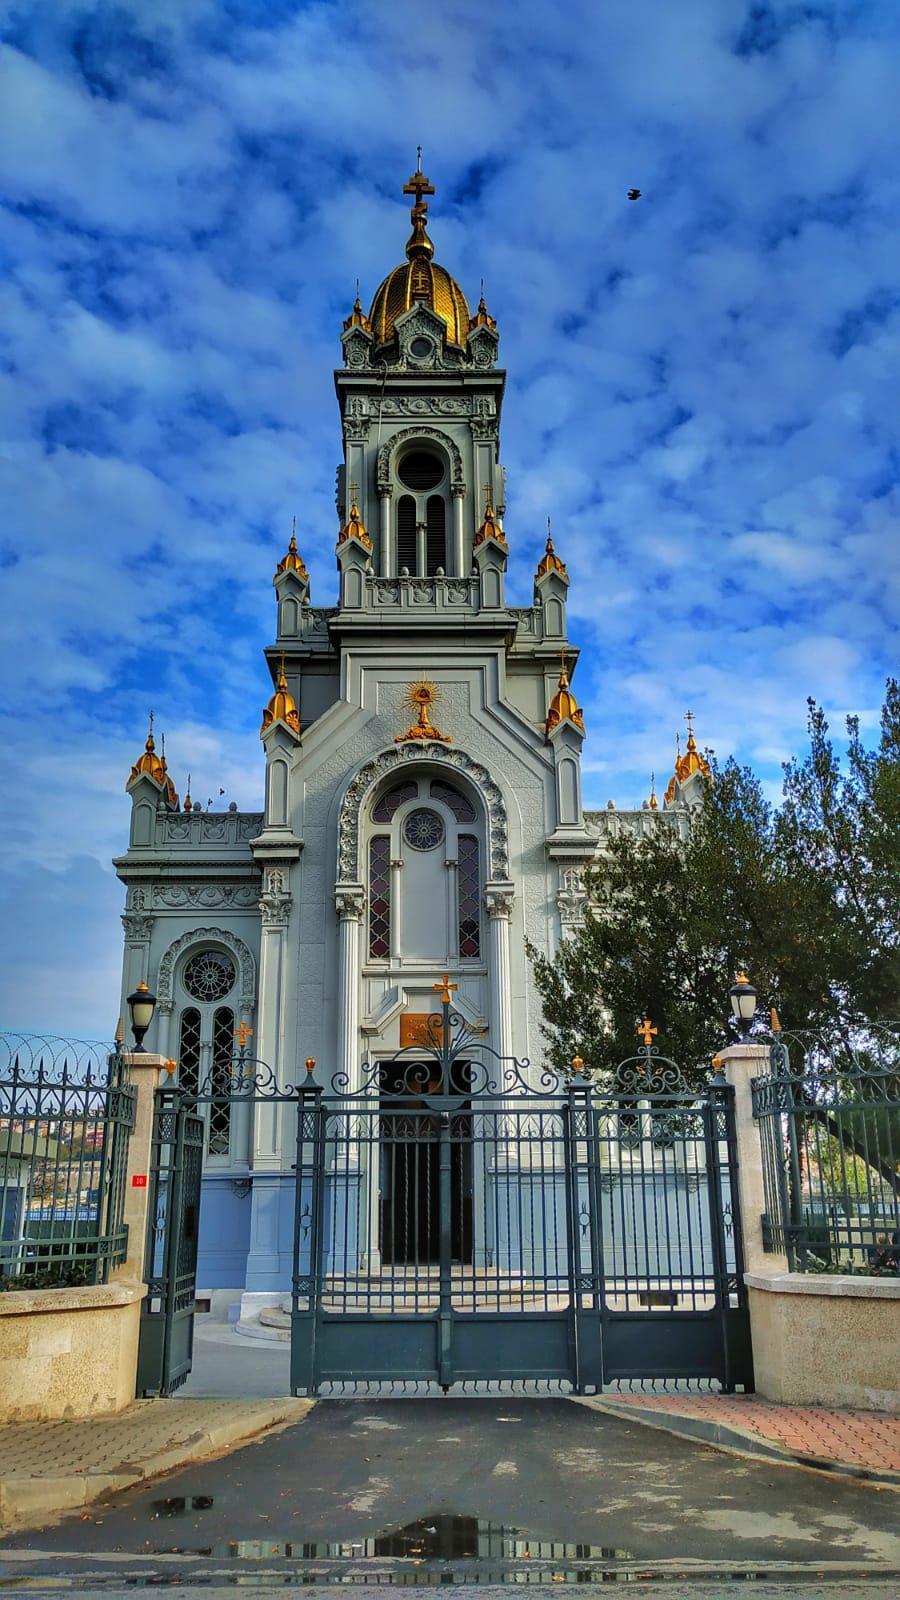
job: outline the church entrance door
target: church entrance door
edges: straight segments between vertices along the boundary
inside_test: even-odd
[[[436,1106],[441,1092],[440,1071],[434,1062],[399,1058],[385,1063],[380,1095],[379,1247],[384,1266],[437,1267],[441,1261],[440,1117]],[[450,1165],[450,1262],[464,1266],[472,1261],[472,1188],[471,1103],[464,1098],[471,1074],[468,1062],[454,1063],[453,1086],[455,1090]]]

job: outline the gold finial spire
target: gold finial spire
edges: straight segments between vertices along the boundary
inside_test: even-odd
[[[292,529],[287,553],[278,564],[276,571],[276,577],[286,571],[294,571],[304,580],[308,580],[308,572],[298,550],[296,535],[296,517],[295,514],[292,518]]]
[[[655,772],[651,772],[651,786],[649,800],[649,808],[653,811],[658,811],[658,801],[655,790]]]
[[[275,690],[264,710],[260,732],[261,737],[277,720],[285,723],[299,739],[301,731],[300,719],[296,703],[289,691],[286,677],[284,653],[282,651],[276,682]]]
[[[417,146],[417,169],[404,186],[403,193],[414,195],[414,203],[410,212],[413,229],[412,233],[406,247],[407,257],[411,259],[415,256],[423,256],[430,260],[434,254],[434,246],[426,231],[427,207],[427,197],[435,194],[435,188],[423,174],[421,166],[421,146]]]
[[[564,577],[568,577],[566,566],[556,553],[554,548],[551,531],[551,518],[547,516],[547,540],[544,554],[541,558],[537,567],[536,578],[540,578],[554,570]]]
[[[187,774],[187,784],[183,808],[186,812],[190,811],[192,807],[191,786],[191,773]]]
[[[685,753],[676,760],[676,776],[681,783],[698,773],[706,777],[711,777],[709,763],[697,748],[694,730],[694,713],[688,710],[685,715],[688,731]]]
[[[162,788],[169,803],[177,809],[178,797],[173,784],[167,773],[164,734],[161,739],[161,752],[157,755],[153,730],[155,717],[152,708],[149,714],[149,729],[144,751],[132,768],[126,784],[126,790],[133,780],[141,776],[149,776]]]
[[[485,497],[485,509],[484,520],[477,531],[474,542],[474,547],[478,548],[488,537],[492,538],[504,549],[508,549],[507,541],[497,521],[493,503],[491,482],[487,482],[482,486]]]
[[[561,652],[561,666],[557,690],[551,702],[546,721],[546,730],[547,736],[564,720],[569,720],[584,733],[585,729],[582,711],[571,692],[567,668],[567,657],[565,646]]]
[[[360,281],[357,276],[356,283],[356,296],[350,316],[344,320],[343,327],[344,332],[355,326],[358,326],[371,333],[371,323],[363,308],[360,297]]]
[[[352,481],[349,486],[350,498],[350,511],[346,522],[339,531],[338,540],[338,546],[348,539],[354,537],[368,550],[372,550],[372,540],[368,534],[360,514],[358,503],[359,485]]]
[[[484,295],[484,279],[482,278],[480,284],[480,298],[475,315],[469,319],[469,332],[481,326],[485,326],[492,330],[496,330],[496,320],[488,313]]]

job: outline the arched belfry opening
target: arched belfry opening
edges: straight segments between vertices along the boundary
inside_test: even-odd
[[[413,576],[432,576],[447,570],[447,552],[448,502],[450,486],[450,459],[437,442],[413,440],[405,444],[392,464],[396,485],[396,510],[394,536],[394,566],[398,573]]]

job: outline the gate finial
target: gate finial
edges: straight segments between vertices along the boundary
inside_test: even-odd
[[[654,1027],[649,1019],[646,1019],[639,1024],[636,1031],[643,1041],[645,1048],[651,1048],[652,1040],[657,1034],[658,1030]]]

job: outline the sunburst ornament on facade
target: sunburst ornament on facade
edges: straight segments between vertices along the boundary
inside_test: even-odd
[[[429,710],[437,704],[441,697],[441,692],[437,684],[430,680],[422,678],[410,684],[405,691],[402,702],[404,706],[417,713],[417,721],[404,733],[395,737],[395,743],[411,741],[451,743],[450,737],[438,731],[429,720]]]

